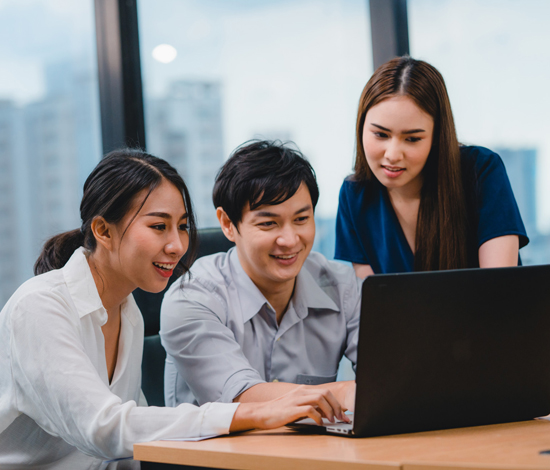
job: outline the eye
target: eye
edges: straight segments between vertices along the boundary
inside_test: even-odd
[[[406,139],[406,140],[412,143],[418,142],[418,141],[422,140],[422,138],[413,136],[410,137]]]
[[[276,222],[272,221],[264,221],[266,222],[261,222],[257,224],[258,226],[263,227],[269,228],[274,226],[275,224],[276,226]]]
[[[308,221],[309,220],[309,216],[302,216],[297,218],[294,220],[298,223],[304,223]]]
[[[383,132],[376,131],[372,133],[379,138],[388,138],[388,134]]]
[[[162,223],[158,224],[156,224],[151,226],[152,229],[162,231],[166,229],[166,224]]]
[[[179,230],[182,231],[187,231],[189,227],[187,223],[183,223],[179,225]]]

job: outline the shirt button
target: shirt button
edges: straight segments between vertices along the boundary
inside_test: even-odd
[[[275,378],[275,379],[272,380],[272,382],[277,383],[275,382],[279,382],[279,380]]]
[[[278,338],[277,339],[276,341],[278,341],[276,342],[280,341],[280,337]]]

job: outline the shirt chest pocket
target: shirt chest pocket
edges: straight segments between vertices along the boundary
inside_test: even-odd
[[[336,375],[327,376],[307,375],[303,374],[299,374],[296,378],[296,384],[313,385],[318,385],[322,384],[329,383],[336,381]]]

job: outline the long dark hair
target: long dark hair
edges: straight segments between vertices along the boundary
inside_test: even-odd
[[[460,151],[449,99],[443,77],[434,67],[423,61],[404,56],[390,60],[378,68],[365,86],[360,99],[356,127],[356,155],[354,179],[359,182],[375,178],[367,163],[362,140],[365,117],[369,109],[386,99],[396,96],[408,96],[424,111],[434,119],[434,129],[432,147],[423,171],[423,184],[416,231],[415,254],[415,270],[432,270],[455,269],[467,267],[468,257],[466,245],[467,227],[467,213],[461,172]]]
[[[182,178],[168,162],[137,149],[126,148],[111,152],[102,159],[88,177],[85,183],[80,209],[82,224],[80,228],[54,236],[45,243],[43,249],[34,266],[35,275],[63,267],[77,248],[84,246],[90,253],[96,250],[96,240],[91,229],[91,223],[95,217],[102,216],[107,222],[115,224],[121,221],[132,207],[137,195],[145,189],[149,192],[134,216],[135,217],[153,190],[165,180],[171,183],[181,192],[188,216],[189,250],[185,257],[178,263],[175,273],[180,274],[187,272],[195,257],[196,239],[196,226],[191,202],[188,190]]]

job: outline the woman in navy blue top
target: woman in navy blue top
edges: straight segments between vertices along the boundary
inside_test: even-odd
[[[499,156],[486,148],[459,145],[444,80],[432,65],[405,56],[391,60],[377,69],[363,90],[358,110],[355,173],[345,180],[340,193],[336,233],[336,258],[352,262],[359,278],[370,274],[479,267],[513,266],[518,264],[518,250],[529,242],[503,163]]]

